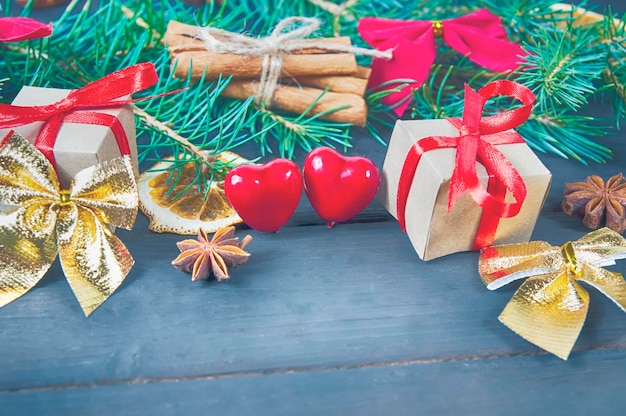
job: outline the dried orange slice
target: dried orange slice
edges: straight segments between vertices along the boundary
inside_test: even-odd
[[[171,157],[155,164],[153,167],[141,174],[137,182],[139,194],[139,208],[150,219],[149,230],[161,233],[166,232],[187,235],[196,235],[200,227],[209,234],[223,227],[243,222],[228,202],[225,195],[222,181],[214,180],[207,195],[195,186],[185,189],[196,177],[197,173],[195,164],[191,162],[184,165],[174,187],[168,182],[171,174],[170,164]],[[248,161],[233,152],[222,152],[219,158],[223,161],[232,163],[236,165]]]

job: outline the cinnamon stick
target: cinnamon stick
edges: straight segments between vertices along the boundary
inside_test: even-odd
[[[367,107],[364,99],[358,95],[345,93],[327,92],[320,98],[322,90],[314,88],[278,85],[273,96],[272,107],[286,111],[301,114],[314,102],[318,101],[307,114],[314,115],[348,105],[348,107],[323,115],[321,119],[342,123],[349,123],[361,127],[365,126],[367,115]],[[243,100],[257,93],[258,81],[232,80],[222,94],[231,98]]]
[[[363,97],[365,94],[369,77],[371,70],[365,67],[359,66],[357,72],[354,76],[311,76],[299,77],[293,81],[300,84],[324,89],[329,88],[329,90],[334,92],[354,94]]]
[[[33,3],[33,8],[37,9],[42,8],[50,7],[61,4],[66,3],[67,3],[71,0],[35,0]],[[27,4],[29,0],[17,0],[17,3],[21,5],[25,5]]]
[[[360,78],[347,76],[316,76],[310,77],[306,77],[300,77],[294,80],[295,83],[318,88],[323,89],[329,88],[330,91],[341,93],[347,93],[357,95],[362,97],[366,91],[367,81]]]
[[[371,68],[362,66],[358,66],[357,68],[357,72],[356,77],[368,80],[371,74]]]
[[[571,15],[575,19],[574,26],[590,24],[596,23],[603,20],[604,16],[598,13],[584,9],[584,8],[576,6],[572,4],[556,3],[550,6],[550,8],[553,12],[562,14],[566,16]],[[568,24],[565,21],[557,23],[557,26],[564,28]]]
[[[260,56],[239,55],[226,53],[216,54],[207,50],[199,39],[195,39],[197,27],[170,20],[164,39],[167,44],[172,60],[177,60],[175,71],[175,76],[183,78],[187,77],[191,68],[192,79],[198,79],[206,72],[206,79],[215,79],[221,75],[252,79],[261,76],[264,57]],[[353,54],[345,53],[329,53],[318,48],[307,48],[282,56],[282,75],[292,77],[330,75],[352,75],[358,72],[356,60]],[[326,42],[335,44],[350,45],[349,38],[312,39],[312,42]]]

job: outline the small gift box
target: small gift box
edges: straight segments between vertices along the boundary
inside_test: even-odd
[[[108,75],[77,90],[65,90],[24,86],[11,105],[0,104],[0,136],[6,135],[11,129],[35,145],[52,164],[56,171],[62,188],[67,189],[76,173],[84,169],[121,156],[131,156],[134,173],[138,175],[136,137],[131,95],[155,84],[158,79],[153,63],[145,63],[132,66]]]
[[[134,117],[131,105],[127,104],[118,107],[89,110],[102,114],[107,114],[116,118],[121,125],[125,134],[125,139],[116,138],[113,130],[109,126],[77,123],[79,122],[62,122],[53,145],[53,151],[56,169],[61,185],[66,188],[70,185],[71,179],[80,171],[88,167],[122,156],[122,152],[118,139],[127,141],[122,146],[127,146],[130,151],[134,172],[138,176],[136,137]],[[72,90],[24,86],[12,102],[13,106],[44,106],[53,104],[67,97]],[[31,123],[13,128],[15,132],[24,137],[31,143],[36,144],[39,133],[45,122],[40,120]],[[9,130],[0,130],[0,136],[5,135]],[[127,100],[128,96],[122,98]]]
[[[467,87],[463,119],[407,121],[398,120],[393,132],[382,171],[379,198],[390,213],[398,219],[421,259],[428,260],[456,252],[475,250],[494,244],[525,242],[529,239],[551,183],[551,174],[521,138],[512,128],[526,121],[535,98],[531,91],[511,81],[497,81],[476,92]],[[490,117],[481,118],[483,105],[489,98],[498,95],[509,95],[523,102],[523,107]]]

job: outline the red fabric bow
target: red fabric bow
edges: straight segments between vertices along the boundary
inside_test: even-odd
[[[22,17],[2,17],[0,20],[0,42],[16,42],[31,39],[41,38],[49,36],[52,34],[52,25],[42,23],[33,19]]]
[[[120,121],[114,116],[89,110],[119,107],[138,100],[120,98],[143,90],[155,84],[159,80],[153,63],[141,63],[110,74],[77,90],[71,91],[67,97],[53,104],[42,106],[17,106],[6,104],[0,104],[0,128],[10,128],[39,121],[45,121],[34,144],[56,168],[53,151],[54,144],[59,130],[63,122],[102,125],[112,129],[122,155],[130,155],[130,150],[127,138]]]
[[[463,119],[448,119],[459,131],[459,137],[434,136],[423,138],[414,144],[407,155],[401,172],[397,197],[397,217],[402,230],[406,231],[406,204],[419,160],[424,152],[444,148],[456,148],[455,167],[451,177],[448,202],[448,212],[452,208],[460,196],[467,191],[475,202],[484,210],[475,241],[474,250],[492,244],[500,218],[507,218],[517,215],[526,196],[526,185],[516,169],[495,146],[500,144],[523,143],[523,139],[515,132],[510,130],[525,122],[530,114],[535,97],[529,89],[517,83],[506,80],[499,80],[486,85],[477,92],[466,85]],[[500,95],[505,95],[520,100],[524,106],[489,117],[482,118],[483,106],[488,99]],[[487,190],[480,182],[477,176],[476,162],[482,163],[490,176]],[[511,193],[515,202],[504,202],[507,190]]]
[[[421,86],[425,80],[435,59],[436,53],[435,37],[442,37],[445,43],[477,64],[494,71],[501,72],[517,68],[521,59],[525,54],[519,45],[509,42],[499,18],[485,9],[481,9],[468,15],[442,21],[409,21],[374,18],[362,18],[358,24],[358,30],[363,39],[372,46],[380,50],[393,49],[393,58],[389,60],[374,58],[368,87],[372,88],[394,80],[404,80],[394,85],[386,85],[383,89],[391,89],[405,82],[409,85],[399,91],[386,96],[383,100],[387,105],[394,107],[394,111],[399,117],[403,114],[410,102],[411,91]]]

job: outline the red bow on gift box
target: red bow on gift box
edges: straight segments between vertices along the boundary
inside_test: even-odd
[[[394,108],[394,112],[399,116],[403,114],[410,102],[411,91],[421,86],[425,80],[435,59],[436,53],[435,37],[441,37],[445,43],[477,64],[494,71],[501,72],[517,68],[524,53],[520,46],[509,41],[498,17],[484,8],[468,15],[441,21],[409,21],[375,18],[362,18],[358,24],[358,31],[367,43],[380,50],[393,49],[393,58],[389,60],[374,58],[368,87],[374,88],[394,80],[401,80],[395,85],[385,85],[384,89],[390,89],[404,83],[408,84],[398,92],[392,93],[383,98],[384,103]]]
[[[0,19],[0,42],[16,42],[30,39],[34,39],[46,37],[52,35],[52,26],[49,24],[45,24],[29,18],[21,17],[5,17]]]
[[[28,124],[39,121],[45,121],[34,144],[56,168],[53,149],[61,124],[65,122],[106,126],[112,129],[122,155],[130,155],[130,149],[124,129],[120,121],[112,115],[98,112],[91,110],[98,109],[119,107],[138,100],[125,99],[121,98],[145,89],[155,84],[158,80],[158,76],[152,63],[141,63],[110,74],[79,89],[71,91],[67,97],[53,104],[41,106],[17,106],[6,104],[0,104],[0,128],[10,128]]]
[[[448,211],[452,208],[460,196],[467,191],[475,202],[484,210],[474,243],[475,250],[492,244],[500,219],[512,217],[518,214],[527,193],[525,184],[519,173],[510,162],[494,145],[521,143],[525,142],[517,133],[511,130],[526,121],[530,114],[535,97],[529,89],[520,84],[506,80],[499,80],[486,85],[477,92],[466,86],[463,119],[448,119],[459,131],[459,137],[433,136],[424,138],[416,142],[411,148],[404,162],[400,177],[397,198],[397,218],[402,229],[406,231],[406,205],[415,173],[422,154],[431,150],[446,148],[456,148],[455,165],[450,181],[448,204]],[[482,111],[487,99],[501,95],[509,96],[522,102],[523,106],[519,108],[483,118]],[[483,164],[489,176],[487,190],[479,181],[476,170],[476,162]],[[515,202],[505,202],[507,190],[511,192]]]

